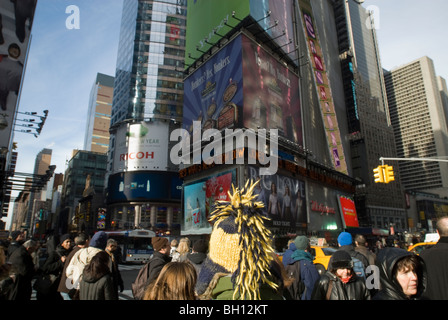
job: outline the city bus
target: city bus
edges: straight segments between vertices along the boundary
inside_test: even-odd
[[[105,231],[109,238],[115,239],[118,243],[119,251],[121,251],[122,259],[122,263],[144,263],[148,262],[152,255],[154,251],[151,243],[151,239],[156,236],[155,232],[149,230],[141,229],[137,229],[133,230],[111,231]]]

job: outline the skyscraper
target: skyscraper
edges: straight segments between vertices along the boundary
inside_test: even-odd
[[[38,208],[35,204],[40,201],[47,199],[42,199],[42,195],[46,195],[45,191],[39,191],[37,192],[31,192],[30,196],[28,212],[24,222],[25,228],[29,228],[32,233],[34,230],[34,218],[38,209]],[[52,151],[51,149],[42,149],[36,157],[34,170],[33,173],[35,175],[45,175],[46,171],[48,170],[51,163]]]
[[[186,1],[180,0],[159,1],[153,0],[124,0],[114,88],[114,95],[111,118],[111,136],[108,157],[108,215],[113,225],[122,228],[137,226],[166,229],[175,224],[180,211],[181,182],[178,176],[178,167],[172,164],[169,158],[169,135],[172,130],[179,127],[182,117],[184,56],[185,52],[186,11]]]
[[[107,153],[109,144],[109,133],[112,104],[113,97],[114,79],[113,77],[100,73],[98,73],[94,84],[91,91],[87,116],[87,120],[84,143],[84,150],[103,153]]]
[[[356,204],[362,225],[384,228],[388,228],[391,223],[395,225],[397,230],[406,229],[406,214],[404,208],[404,196],[398,174],[395,183],[383,184],[374,184],[373,169],[379,165],[381,157],[396,157],[396,149],[393,129],[390,123],[388,106],[375,28],[375,23],[371,14],[361,4],[365,1],[353,0],[335,0],[333,6],[335,15],[341,68],[343,73],[343,79],[348,119],[349,135],[353,176],[360,181]],[[394,162],[388,163],[394,166],[398,165]]]
[[[446,116],[441,93],[447,92],[439,89],[433,61],[426,56],[385,73],[385,77],[392,124],[395,132],[398,155],[401,158],[421,158],[444,159],[448,156],[448,147],[447,143],[448,135]],[[402,161],[399,165],[403,185],[406,190],[418,190],[430,192],[436,192],[448,187],[448,163],[425,161]]]

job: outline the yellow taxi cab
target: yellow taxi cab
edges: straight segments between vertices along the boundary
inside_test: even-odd
[[[331,256],[337,249],[327,246],[323,246],[311,245],[311,252],[309,252],[313,255],[314,259],[313,262],[318,270],[319,274],[321,274],[325,273],[328,268],[328,266]]]
[[[409,250],[407,251],[412,252],[418,255],[424,250],[430,248],[436,244],[438,243],[436,242],[423,242],[412,245],[407,249]]]

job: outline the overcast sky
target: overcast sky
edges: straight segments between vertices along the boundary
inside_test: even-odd
[[[35,158],[39,151],[45,148],[53,149],[52,163],[57,166],[56,173],[64,173],[66,160],[71,159],[72,149],[82,149],[85,129],[89,95],[98,72],[114,76],[121,18],[122,0],[39,0],[35,16],[32,39],[19,108],[21,112],[33,111],[42,114],[42,110],[49,109],[49,115],[41,134],[37,139],[28,134],[16,133],[14,139],[18,144],[19,155],[16,171],[32,173],[34,166]],[[388,70],[426,55],[433,59],[437,74],[448,79],[448,43],[447,38],[448,24],[448,0],[429,0],[424,2],[417,0],[366,0],[364,6],[374,11],[378,27],[377,33],[383,67]],[[79,8],[79,29],[67,29],[67,19],[73,23],[70,19],[72,11],[66,13],[67,7],[74,4]]]

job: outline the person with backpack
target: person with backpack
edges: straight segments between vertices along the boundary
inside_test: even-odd
[[[357,276],[366,280],[366,270],[369,265],[369,261],[364,255],[359,252],[355,251],[353,244],[353,239],[351,234],[347,232],[341,232],[338,237],[339,251],[345,251],[351,256],[353,263],[353,269]],[[331,264],[332,256],[329,263]]]
[[[305,236],[297,236],[294,242],[294,246],[289,246],[295,248],[291,255],[287,265],[285,266],[286,272],[290,279],[293,279],[292,284],[288,287],[291,297],[296,300],[310,300],[315,284],[320,278],[320,276],[313,262],[313,257],[309,252],[309,239]]]
[[[367,288],[363,279],[357,276],[353,269],[353,263],[352,258],[348,252],[343,250],[338,250],[333,254],[327,271],[316,284],[312,293],[311,300],[370,300],[371,296],[370,292]]]
[[[147,286],[156,280],[164,266],[172,260],[170,256],[171,247],[169,242],[167,238],[161,237],[154,237],[151,241],[152,245],[154,249],[154,253],[149,261],[139,272],[136,279],[132,284],[132,292],[135,300],[142,300],[144,296]]]

